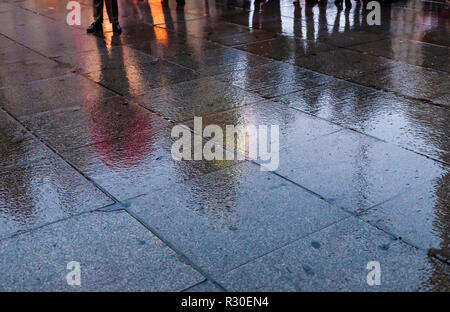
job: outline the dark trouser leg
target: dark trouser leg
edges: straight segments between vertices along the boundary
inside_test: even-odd
[[[117,0],[105,0],[109,19],[111,23],[117,23],[118,21],[118,5]]]
[[[93,11],[94,20],[97,21],[102,21],[103,17],[103,1],[105,0],[94,0],[93,3]]]

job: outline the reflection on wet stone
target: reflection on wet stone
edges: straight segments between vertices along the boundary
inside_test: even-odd
[[[88,273],[80,290],[239,291],[450,291],[449,185],[450,159],[450,35],[448,2],[423,0],[382,1],[380,25],[369,25],[366,1],[272,1],[187,0],[183,7],[176,0],[118,1],[122,34],[114,33],[106,14],[102,30],[92,35],[85,32],[93,19],[92,0],[81,0],[81,25],[68,26],[66,20],[68,10],[64,1],[26,0],[0,3],[0,250],[0,290],[74,290],[62,284],[67,257],[79,256]],[[225,153],[234,160],[175,160],[171,149],[176,139],[171,137],[172,128],[183,123],[190,130],[191,146],[203,148],[210,138],[202,138],[193,125],[194,117],[202,117],[203,126],[216,125],[225,131],[227,125],[242,125],[244,130],[254,125],[279,126],[279,137],[267,141],[279,147],[279,165],[274,172],[263,172],[264,160],[251,158],[247,146],[233,154],[225,139],[215,138],[215,150]],[[380,261],[383,274],[380,286],[368,286],[366,279],[368,261]]]

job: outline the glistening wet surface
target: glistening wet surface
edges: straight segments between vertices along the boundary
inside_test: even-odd
[[[0,277],[0,290],[35,290],[266,291],[450,291],[450,2],[443,0],[382,1],[379,25],[371,25],[367,1],[309,1],[186,0],[184,7],[173,0],[118,0],[122,35],[115,34],[105,15],[102,31],[88,35],[85,30],[93,20],[92,0],[80,0],[80,25],[67,25],[67,2],[58,0],[0,0]],[[259,125],[279,125],[279,140],[269,139],[270,145],[280,147],[277,167],[269,172],[267,159],[251,158],[248,141],[236,153],[224,137],[202,138],[202,130],[211,125],[242,125],[241,132]],[[191,160],[174,159],[172,129],[181,123],[194,147],[186,152]],[[87,278],[78,289],[66,284],[66,264],[74,259],[82,262]],[[381,286],[368,286],[366,279],[369,261],[381,263]],[[196,159],[195,148],[206,146],[225,159]],[[196,128],[193,117],[202,117],[202,125]]]

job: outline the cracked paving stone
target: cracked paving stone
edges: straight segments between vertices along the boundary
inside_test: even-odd
[[[116,94],[83,77],[76,75],[68,75],[60,77],[36,82],[24,85],[8,88],[0,89],[0,102],[3,107],[14,116],[19,118],[23,116],[59,109],[65,109],[73,107],[77,107],[85,103],[103,100],[117,95]]]
[[[218,281],[227,289],[231,291],[406,291],[449,291],[450,267],[443,263],[426,255],[426,253],[399,241],[356,218],[351,217],[263,256],[219,277]],[[367,282],[367,276],[370,271],[366,267],[370,261],[379,261],[381,273],[379,286],[369,286]]]
[[[329,83],[332,78],[292,65],[275,61],[264,65],[257,66],[245,71],[240,71],[222,74],[214,77],[218,80],[229,83],[239,88],[253,92],[264,97],[269,98],[297,91],[308,89]]]
[[[0,257],[0,290],[5,291],[180,291],[203,281],[204,277],[190,266],[180,261],[177,254],[125,212],[95,212],[81,215],[8,239],[0,241],[1,252]],[[81,277],[81,285],[68,285],[66,277],[69,271],[66,266],[72,261],[80,263]],[[15,261],[18,257],[22,261]]]
[[[348,130],[344,130],[310,141],[306,141],[280,151],[284,160],[280,161],[280,165],[276,172],[281,175],[324,197],[329,201],[351,212],[361,212],[394,196],[416,185],[425,183],[446,174],[446,170],[443,164],[371,137]]]
[[[129,209],[140,219],[163,236],[174,246],[208,273],[216,276],[232,269],[283,245],[348,216],[344,212],[272,173],[262,172],[257,165],[247,162],[181,183],[176,183],[143,197],[137,198],[129,203]]]
[[[249,104],[263,101],[263,98],[225,83],[208,78],[202,78],[167,86],[162,88],[154,89],[143,95],[131,99],[152,111],[159,113],[165,117],[175,121],[182,121],[191,119],[195,116],[199,117]]]
[[[87,211],[98,209],[114,202],[79,173],[59,158],[50,155],[49,157],[16,167],[12,169],[1,170],[0,189],[0,237],[6,237],[18,232],[28,230]]]

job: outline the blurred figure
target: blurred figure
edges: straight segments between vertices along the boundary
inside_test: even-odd
[[[169,0],[161,0],[161,2],[162,6],[167,7],[169,6]],[[176,0],[178,6],[184,6],[185,4],[185,0]]]
[[[106,1],[106,7],[109,19],[112,24],[114,33],[121,33],[122,30],[119,24],[118,17],[118,5],[117,0],[93,0],[94,17],[94,21],[86,31],[90,33],[102,30],[103,16],[103,5]]]

